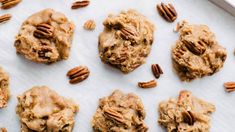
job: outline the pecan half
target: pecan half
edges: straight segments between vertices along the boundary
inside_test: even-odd
[[[96,26],[95,21],[93,20],[89,20],[85,22],[83,27],[85,28],[83,29],[90,30],[94,30]]]
[[[157,9],[159,13],[163,18],[169,22],[174,22],[174,19],[175,21],[177,17],[177,13],[175,9],[172,4],[165,4],[161,2],[161,4],[157,4]]]
[[[159,78],[162,73],[163,75],[163,72],[161,68],[158,64],[152,64],[151,68],[152,70],[153,75],[158,79]]]
[[[206,50],[206,46],[205,48],[206,44],[202,41],[199,41],[195,43],[195,42],[188,41],[184,40],[182,40],[182,41],[188,49],[190,51],[196,55],[202,55]]]
[[[148,127],[143,123],[142,123],[138,125],[136,129],[137,131],[138,132],[147,132],[148,131]]]
[[[42,58],[43,59],[48,59],[49,61],[50,57],[50,53],[52,52],[52,49],[48,47],[42,47],[38,52],[38,57]]]
[[[7,132],[7,129],[5,128],[0,128],[0,132]]]
[[[135,31],[131,29],[126,27],[127,28],[123,28],[120,30],[120,32],[121,30],[120,35],[123,39],[129,40],[127,39],[131,39],[136,36],[137,36],[137,35],[136,31]]]
[[[152,80],[148,82],[139,82],[138,85],[140,88],[152,88],[157,86],[157,82],[154,80]]]
[[[112,120],[119,122],[117,123],[125,124],[125,122],[124,118],[122,114],[116,111],[111,108],[105,108],[104,110],[104,114],[109,118]]]
[[[80,82],[88,78],[88,77],[90,73],[87,67],[85,66],[78,66],[72,69],[67,72],[67,76],[69,77],[70,81],[68,81],[72,84],[75,84]]]
[[[53,37],[54,27],[50,25],[45,23],[40,23],[42,24],[38,24],[36,27],[36,30],[35,30],[33,35],[37,38],[47,38],[45,39]]]
[[[188,125],[193,125],[195,121],[193,114],[191,111],[183,111],[182,114],[184,122],[190,124]]]
[[[8,9],[13,7],[20,3],[22,0],[3,0],[1,1],[0,1],[2,4],[1,8],[4,9]]]
[[[1,15],[0,18],[0,23],[3,23],[9,21],[11,18],[12,17],[11,14],[3,14],[5,15]]]
[[[72,4],[71,9],[76,9],[88,6],[90,3],[90,1],[88,0],[83,0],[81,1],[77,1]]]
[[[235,90],[235,82],[225,82],[224,85],[226,91],[229,92],[234,92]]]

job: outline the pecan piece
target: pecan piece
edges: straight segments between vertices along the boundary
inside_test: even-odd
[[[113,120],[119,122],[117,123],[125,124],[125,121],[123,115],[120,113],[111,108],[105,108],[104,110],[104,114],[109,118]]]
[[[182,41],[188,49],[190,51],[196,55],[202,55],[206,50],[205,44],[206,45],[203,41],[198,41],[197,43],[189,41],[183,40]]]
[[[51,38],[53,36],[54,28],[54,27],[50,25],[45,23],[40,23],[42,24],[38,24],[36,27],[36,30],[35,30],[33,35],[37,38]]]
[[[3,14],[5,15],[1,15],[0,18],[0,23],[3,23],[10,20],[12,16],[10,15],[12,14]]]
[[[77,1],[72,4],[71,9],[76,9],[88,6],[90,3],[90,1],[88,0],[83,0],[81,1]]]
[[[148,131],[148,127],[143,123],[142,123],[138,125],[136,129],[137,131],[138,132],[147,132]]]
[[[90,73],[87,67],[85,66],[78,66],[72,69],[67,72],[67,76],[69,77],[70,81],[69,81],[71,84],[75,84],[80,82],[86,79],[86,77],[87,79]]]
[[[195,119],[192,112],[190,111],[183,111],[182,114],[184,122],[190,124],[188,125],[193,125],[195,121]]]
[[[139,82],[138,85],[140,88],[152,88],[157,86],[157,82],[154,80],[152,80],[148,82]]]
[[[96,26],[95,21],[93,20],[89,20],[85,22],[83,27],[85,28],[83,29],[90,30],[94,30]]]
[[[157,9],[159,13],[163,18],[169,22],[173,22],[175,21],[177,17],[177,13],[175,9],[172,4],[168,3],[170,4],[165,4],[161,2],[161,4],[157,4]]]
[[[152,70],[153,75],[158,79],[159,78],[162,73],[163,75],[163,72],[161,68],[158,64],[152,64],[151,68]]]
[[[225,82],[224,85],[226,91],[229,92],[234,92],[235,90],[235,82]]]
[[[0,1],[2,4],[1,8],[4,9],[8,9],[13,7],[20,3],[22,0],[3,0],[1,1]]]
[[[7,129],[5,128],[0,128],[0,132],[7,132]]]
[[[133,29],[127,28],[123,28],[119,31],[121,31],[120,34],[120,36],[124,39],[129,40],[127,39],[131,39],[136,36],[137,36],[137,35],[136,31],[131,30]]]
[[[42,47],[38,52],[38,57],[42,58],[43,59],[48,59],[49,61],[50,57],[50,53],[52,52],[52,49],[48,47]]]

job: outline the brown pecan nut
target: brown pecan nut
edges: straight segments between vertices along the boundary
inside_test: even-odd
[[[0,23],[4,23],[10,20],[12,16],[10,15],[12,14],[5,14],[1,16],[0,17]]]
[[[50,53],[52,52],[52,49],[49,47],[44,46],[44,47],[41,48],[38,52],[38,57],[42,58],[43,59],[48,59],[49,61],[50,57]]]
[[[152,64],[151,68],[152,70],[153,75],[158,79],[159,78],[162,73],[163,75],[163,72],[161,68],[158,64]]]
[[[90,3],[90,1],[88,0],[83,0],[81,1],[77,1],[72,4],[71,9],[76,9],[88,6]]]
[[[0,132],[7,132],[7,129],[5,128],[0,128]]]
[[[45,23],[40,23],[42,24],[38,24],[36,27],[36,30],[35,30],[33,35],[37,38],[46,38],[47,39],[53,37],[54,27],[50,25]]]
[[[136,35],[137,37],[137,35],[136,31],[133,30],[129,28],[123,28],[119,31],[121,31],[120,34],[120,35],[122,38],[127,40],[130,39],[134,38]]]
[[[0,1],[2,4],[1,8],[4,9],[8,9],[13,7],[20,3],[22,0],[3,0],[1,1]]]
[[[174,19],[175,21],[177,17],[177,13],[175,9],[172,4],[168,3],[170,4],[165,4],[161,2],[161,4],[157,4],[157,9],[160,15],[166,20],[170,22],[174,22]]]
[[[104,111],[105,116],[106,116],[112,120],[113,120],[119,123],[124,124],[125,124],[125,121],[123,115],[120,113],[111,108],[105,108]]]
[[[139,82],[138,85],[140,88],[152,88],[157,86],[157,82],[154,80],[152,80],[148,82]]]
[[[94,30],[96,26],[95,21],[93,20],[89,20],[85,22],[83,27],[85,28],[83,29],[90,30]]]
[[[188,125],[193,125],[195,121],[193,114],[191,111],[183,111],[182,114],[184,122],[190,124]]]
[[[235,90],[235,82],[225,82],[224,85],[226,91],[229,92],[234,92]]]
[[[138,132],[147,132],[148,131],[148,127],[143,123],[142,123],[138,125],[136,129],[137,131]]]
[[[69,81],[71,84],[75,84],[80,82],[86,79],[86,77],[87,79],[90,73],[87,67],[85,66],[78,66],[72,69],[67,72],[67,76],[69,77],[70,81]]]
[[[189,41],[183,40],[182,41],[188,49],[190,51],[196,55],[202,55],[206,50],[206,46],[205,48],[206,44],[202,41],[200,41],[196,42],[198,43]]]

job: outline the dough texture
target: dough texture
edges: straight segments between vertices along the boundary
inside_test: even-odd
[[[210,114],[215,111],[215,106],[212,104],[204,101],[195,97],[188,91],[181,91],[178,98],[176,99],[169,99],[168,101],[164,101],[160,103],[159,108],[159,112],[160,116],[158,120],[159,124],[165,127],[166,127],[168,132],[209,132],[210,124]]]
[[[46,9],[44,10],[34,14],[27,19],[22,25],[18,35],[17,34],[14,46],[15,45],[17,52],[17,53],[21,54],[26,58],[33,61],[42,63],[46,63],[46,64],[55,62],[63,59],[67,59],[69,57],[69,53],[72,41],[73,34],[74,30],[75,27],[73,23],[69,22],[65,15],[61,13],[55,11],[51,9]],[[35,32],[39,34],[35,35]]]
[[[76,105],[73,101],[60,96],[54,91],[45,86],[44,86],[39,87],[37,86],[23,93],[22,95],[18,96],[18,104],[16,110],[16,112],[19,116],[21,123],[21,132],[71,132],[73,128],[75,122],[74,117],[78,110],[78,105]]]
[[[106,97],[100,99],[99,104],[99,105],[95,114],[93,117],[92,123],[93,129],[96,132],[145,132],[149,129],[148,128],[144,122],[145,114],[144,107],[140,98],[137,96],[131,93],[127,94],[122,93],[121,91],[115,90],[110,96]]]
[[[8,74],[4,71],[2,67],[0,67],[0,108],[2,108],[7,107],[7,103],[10,97],[9,82],[9,78]]]
[[[146,58],[150,52],[153,41],[154,33],[154,25],[145,17],[136,11],[134,10],[128,10],[127,12],[123,11],[117,16],[113,15],[109,15],[107,19],[102,23],[105,27],[103,32],[99,35],[99,54],[102,61],[120,69],[122,72],[127,73],[132,71],[138,67],[145,62]]]
[[[219,45],[215,38],[215,36],[206,25],[190,25],[186,22],[183,22],[180,29],[180,37],[176,44],[172,50],[173,65],[181,80],[186,81],[190,81],[197,78],[200,78],[207,75],[212,75],[216,72],[221,68],[222,68],[227,56],[226,49]]]

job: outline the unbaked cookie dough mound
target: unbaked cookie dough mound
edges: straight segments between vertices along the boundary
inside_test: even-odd
[[[162,101],[159,105],[159,113],[160,115],[158,120],[159,124],[165,127],[166,127],[168,132],[209,132],[210,126],[210,114],[215,111],[215,106],[212,104],[204,101],[195,97],[188,91],[181,91],[178,98],[177,99],[173,99],[173,98],[166,101]]]
[[[78,110],[78,105],[74,102],[71,100],[60,96],[54,91],[45,86],[39,87],[37,86],[23,93],[22,95],[18,96],[18,104],[16,110],[16,112],[19,116],[21,123],[21,132],[72,132],[72,131],[75,121],[74,117]]]
[[[0,67],[0,108],[2,108],[7,107],[7,103],[10,97],[9,82],[9,78],[8,74],[4,71],[2,67]]]
[[[128,10],[127,12],[123,11],[117,16],[113,15],[109,15],[107,19],[102,23],[105,27],[103,32],[99,35],[99,54],[102,61],[120,69],[122,72],[127,73],[132,71],[138,67],[145,62],[146,58],[150,52],[153,41],[154,33],[154,25],[145,17],[136,11],[134,10]]]
[[[115,90],[110,96],[102,98],[99,101],[99,105],[95,114],[93,117],[92,123],[93,129],[96,132],[145,132],[149,129],[148,128],[144,122],[145,116],[145,112],[144,107],[140,98],[134,94],[131,93],[127,94],[122,93],[121,91]]]
[[[206,25],[190,25],[186,22],[184,22],[181,26],[180,33],[180,37],[176,44],[172,50],[173,65],[182,81],[190,81],[197,78],[200,78],[207,75],[212,75],[216,72],[221,68],[222,68],[227,56],[226,49],[219,45],[215,38],[215,36]]]
[[[18,35],[16,36],[15,45],[17,52],[17,53],[22,54],[26,58],[33,61],[43,63],[47,63],[45,64],[51,63],[68,58],[73,36],[74,30],[75,27],[73,23],[69,21],[68,20],[65,15],[59,12],[57,12],[51,9],[46,9],[44,10],[34,14],[27,19],[22,25]]]

